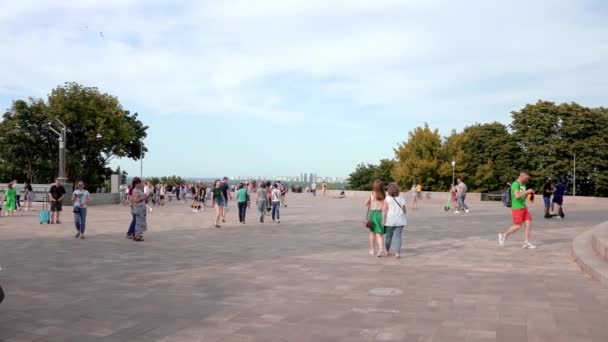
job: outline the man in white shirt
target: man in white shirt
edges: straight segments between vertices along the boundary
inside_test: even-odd
[[[317,186],[315,182],[312,182],[311,187],[311,191],[313,194],[313,196],[316,196],[316,186]]]

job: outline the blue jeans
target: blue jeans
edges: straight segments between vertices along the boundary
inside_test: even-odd
[[[259,218],[260,222],[264,222],[264,218],[266,209],[266,202],[268,202],[264,199],[260,200],[258,200],[257,205]]]
[[[276,220],[280,220],[280,201],[273,201],[272,204],[272,217],[273,221],[275,220],[275,216],[276,216]]]
[[[84,234],[86,225],[87,208],[76,207],[75,210],[74,214],[74,218],[76,230],[82,234]]]
[[[132,216],[132,220],[129,227],[127,234],[127,235],[131,235],[131,236],[135,234],[135,229],[136,217],[133,213]]]
[[[469,209],[467,205],[466,205],[464,201],[465,201],[465,196],[460,196],[459,194],[458,199],[458,210],[462,210],[463,209],[467,210]]]
[[[386,232],[385,243],[386,251],[388,252],[390,251],[391,243],[394,236],[395,242],[395,253],[400,253],[402,242],[402,233],[404,226],[386,226],[385,228]]]
[[[550,208],[551,204],[551,197],[547,197],[543,196],[544,204],[544,205],[546,209]]]

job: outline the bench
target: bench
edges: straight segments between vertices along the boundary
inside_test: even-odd
[[[481,193],[480,196],[481,194],[480,200],[483,201],[502,201],[502,193]]]

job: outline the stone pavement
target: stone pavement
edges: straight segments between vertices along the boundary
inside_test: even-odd
[[[236,210],[232,206],[228,223],[221,229],[212,228],[212,210],[194,215],[185,204],[172,203],[153,212],[145,242],[137,243],[123,238],[130,218],[126,206],[101,206],[89,208],[88,240],[75,240],[70,211],[61,225],[38,225],[35,213],[23,213],[15,218],[0,217],[0,282],[8,297],[0,306],[0,341],[450,341],[608,341],[608,289],[581,273],[570,254],[573,237],[606,219],[606,207],[569,206],[566,219],[543,220],[540,202],[533,206],[533,241],[540,247],[536,250],[520,250],[521,234],[517,234],[502,248],[497,247],[496,234],[510,224],[510,213],[497,202],[472,202],[470,215],[447,213],[441,209],[443,200],[422,201],[419,211],[409,211],[403,259],[370,257],[367,253],[367,235],[362,225],[364,212],[361,199],[313,198],[306,194],[289,194],[289,207],[282,209],[282,224],[257,224],[251,209],[246,226],[236,223]]]

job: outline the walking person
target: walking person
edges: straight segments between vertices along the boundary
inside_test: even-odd
[[[552,212],[556,204],[558,207],[558,211],[557,215],[559,215],[564,220],[565,216],[563,209],[563,203],[564,195],[566,191],[567,190],[566,185],[561,182],[558,182],[554,181],[554,188],[552,204]]]
[[[385,232],[383,218],[383,212],[387,210],[386,198],[386,194],[384,188],[384,183],[378,179],[373,182],[373,187],[372,192],[365,202],[365,206],[368,210],[367,220],[372,224],[369,227],[369,255],[375,255],[375,245],[377,241],[378,248],[377,257],[381,257],[386,254],[384,240],[384,236]]]
[[[89,192],[85,189],[85,185],[82,180],[78,182],[77,189],[73,192],[72,197],[74,217],[74,220],[77,232],[75,238],[85,239],[85,232],[87,212],[87,206],[91,201],[91,196]]]
[[[32,203],[35,199],[35,194],[30,183],[26,181],[24,188],[24,194],[25,206],[24,210],[27,211],[32,209]]]
[[[279,182],[279,190],[281,191],[280,206],[283,207],[287,207],[286,202],[286,195],[288,191],[288,186]]]
[[[152,206],[151,199],[153,195],[153,188],[150,182],[146,182],[146,183],[143,189],[143,195],[144,193],[146,207],[149,211],[151,214],[153,209]]]
[[[264,218],[266,211],[266,207],[268,195],[267,190],[267,186],[265,182],[262,182],[260,186],[257,191],[257,195],[256,202],[258,210],[259,222],[262,223],[264,222]]]
[[[222,192],[222,194],[224,198],[224,204],[222,212],[222,222],[226,222],[225,220],[226,216],[227,208],[229,200],[231,199],[230,188],[227,177],[223,177],[223,179],[220,185],[220,188]]]
[[[513,224],[505,233],[498,234],[498,242],[500,246],[503,246],[508,236],[514,233],[520,229],[522,225],[525,225],[525,232],[524,234],[525,240],[522,248],[530,249],[534,249],[537,247],[530,243],[531,231],[531,216],[526,205],[526,198],[528,195],[533,196],[535,190],[531,189],[526,189],[526,184],[529,180],[529,172],[526,170],[522,170],[517,180],[512,183],[511,188],[512,206],[511,204]]]
[[[238,184],[236,193],[238,210],[239,220],[240,223],[245,224],[246,212],[247,209],[250,205],[250,201],[249,197],[248,188],[244,186],[244,183]]]
[[[459,213],[463,211],[464,208],[465,213],[469,213],[469,209],[465,202],[466,196],[468,189],[467,185],[459,178],[457,180],[457,187],[456,185],[457,195],[458,207],[456,211],[453,213]]]
[[[412,209],[415,210],[417,209],[417,202],[418,200],[417,189],[415,185],[416,184],[413,184],[411,190],[410,190],[412,198]]]
[[[272,209],[272,198],[271,194],[272,188],[271,183],[270,181],[266,181],[266,201],[267,199],[266,206],[266,214],[269,215]]]
[[[61,224],[60,220],[60,214],[62,210],[62,202],[64,198],[66,193],[65,189],[61,183],[61,179],[57,178],[54,183],[49,190],[48,195],[51,202],[51,219],[50,224]]]
[[[6,203],[5,208],[6,212],[6,216],[13,216],[16,209],[16,193],[12,182],[9,182],[7,186],[7,190],[5,192],[5,199]]]
[[[549,219],[547,218],[552,218],[551,213],[550,215],[551,203],[551,196],[553,195],[554,191],[554,187],[551,178],[547,178],[547,179],[543,187],[543,193],[544,211],[545,213],[544,218]]]
[[[322,185],[322,195],[325,196],[327,195],[327,185],[325,181],[323,181],[321,187]]]
[[[133,240],[139,242],[144,241],[143,235],[147,228],[147,212],[146,203],[148,199],[148,195],[144,193],[141,179],[138,177],[133,178],[133,189],[131,199],[131,211],[135,219]]]
[[[313,181],[311,185],[311,191],[314,197],[315,195],[316,197],[316,190],[317,184]]]
[[[138,179],[140,183],[141,181],[137,176],[128,187],[127,193],[128,203],[131,209],[131,217],[132,219],[130,224],[128,230],[126,237],[128,239],[133,239],[135,235],[135,229],[136,217],[134,213],[133,212],[133,206],[132,199],[133,191],[136,187],[132,184],[135,184],[135,180]]]
[[[404,227],[406,224],[406,203],[405,199],[401,197],[398,185],[395,182],[388,184],[387,189],[388,195],[385,200],[386,204],[383,215],[386,233],[386,238],[385,245],[387,254],[391,256],[391,246],[395,247],[393,253],[396,258],[400,258],[400,252],[402,244],[402,234]]]
[[[15,179],[14,181],[13,179],[13,188],[15,191],[15,201],[16,209],[17,211],[21,211],[21,194],[23,190],[22,186],[17,183],[19,182]]]
[[[215,205],[216,215],[214,224],[216,228],[221,228],[219,221],[223,218],[224,212],[224,207],[226,203],[224,195],[221,186],[222,182],[219,180],[215,180],[214,187],[212,191],[212,203]]]
[[[280,223],[280,206],[281,192],[279,188],[277,183],[275,183],[271,191],[272,213],[272,217],[273,223],[274,223],[276,219],[276,223]]]

